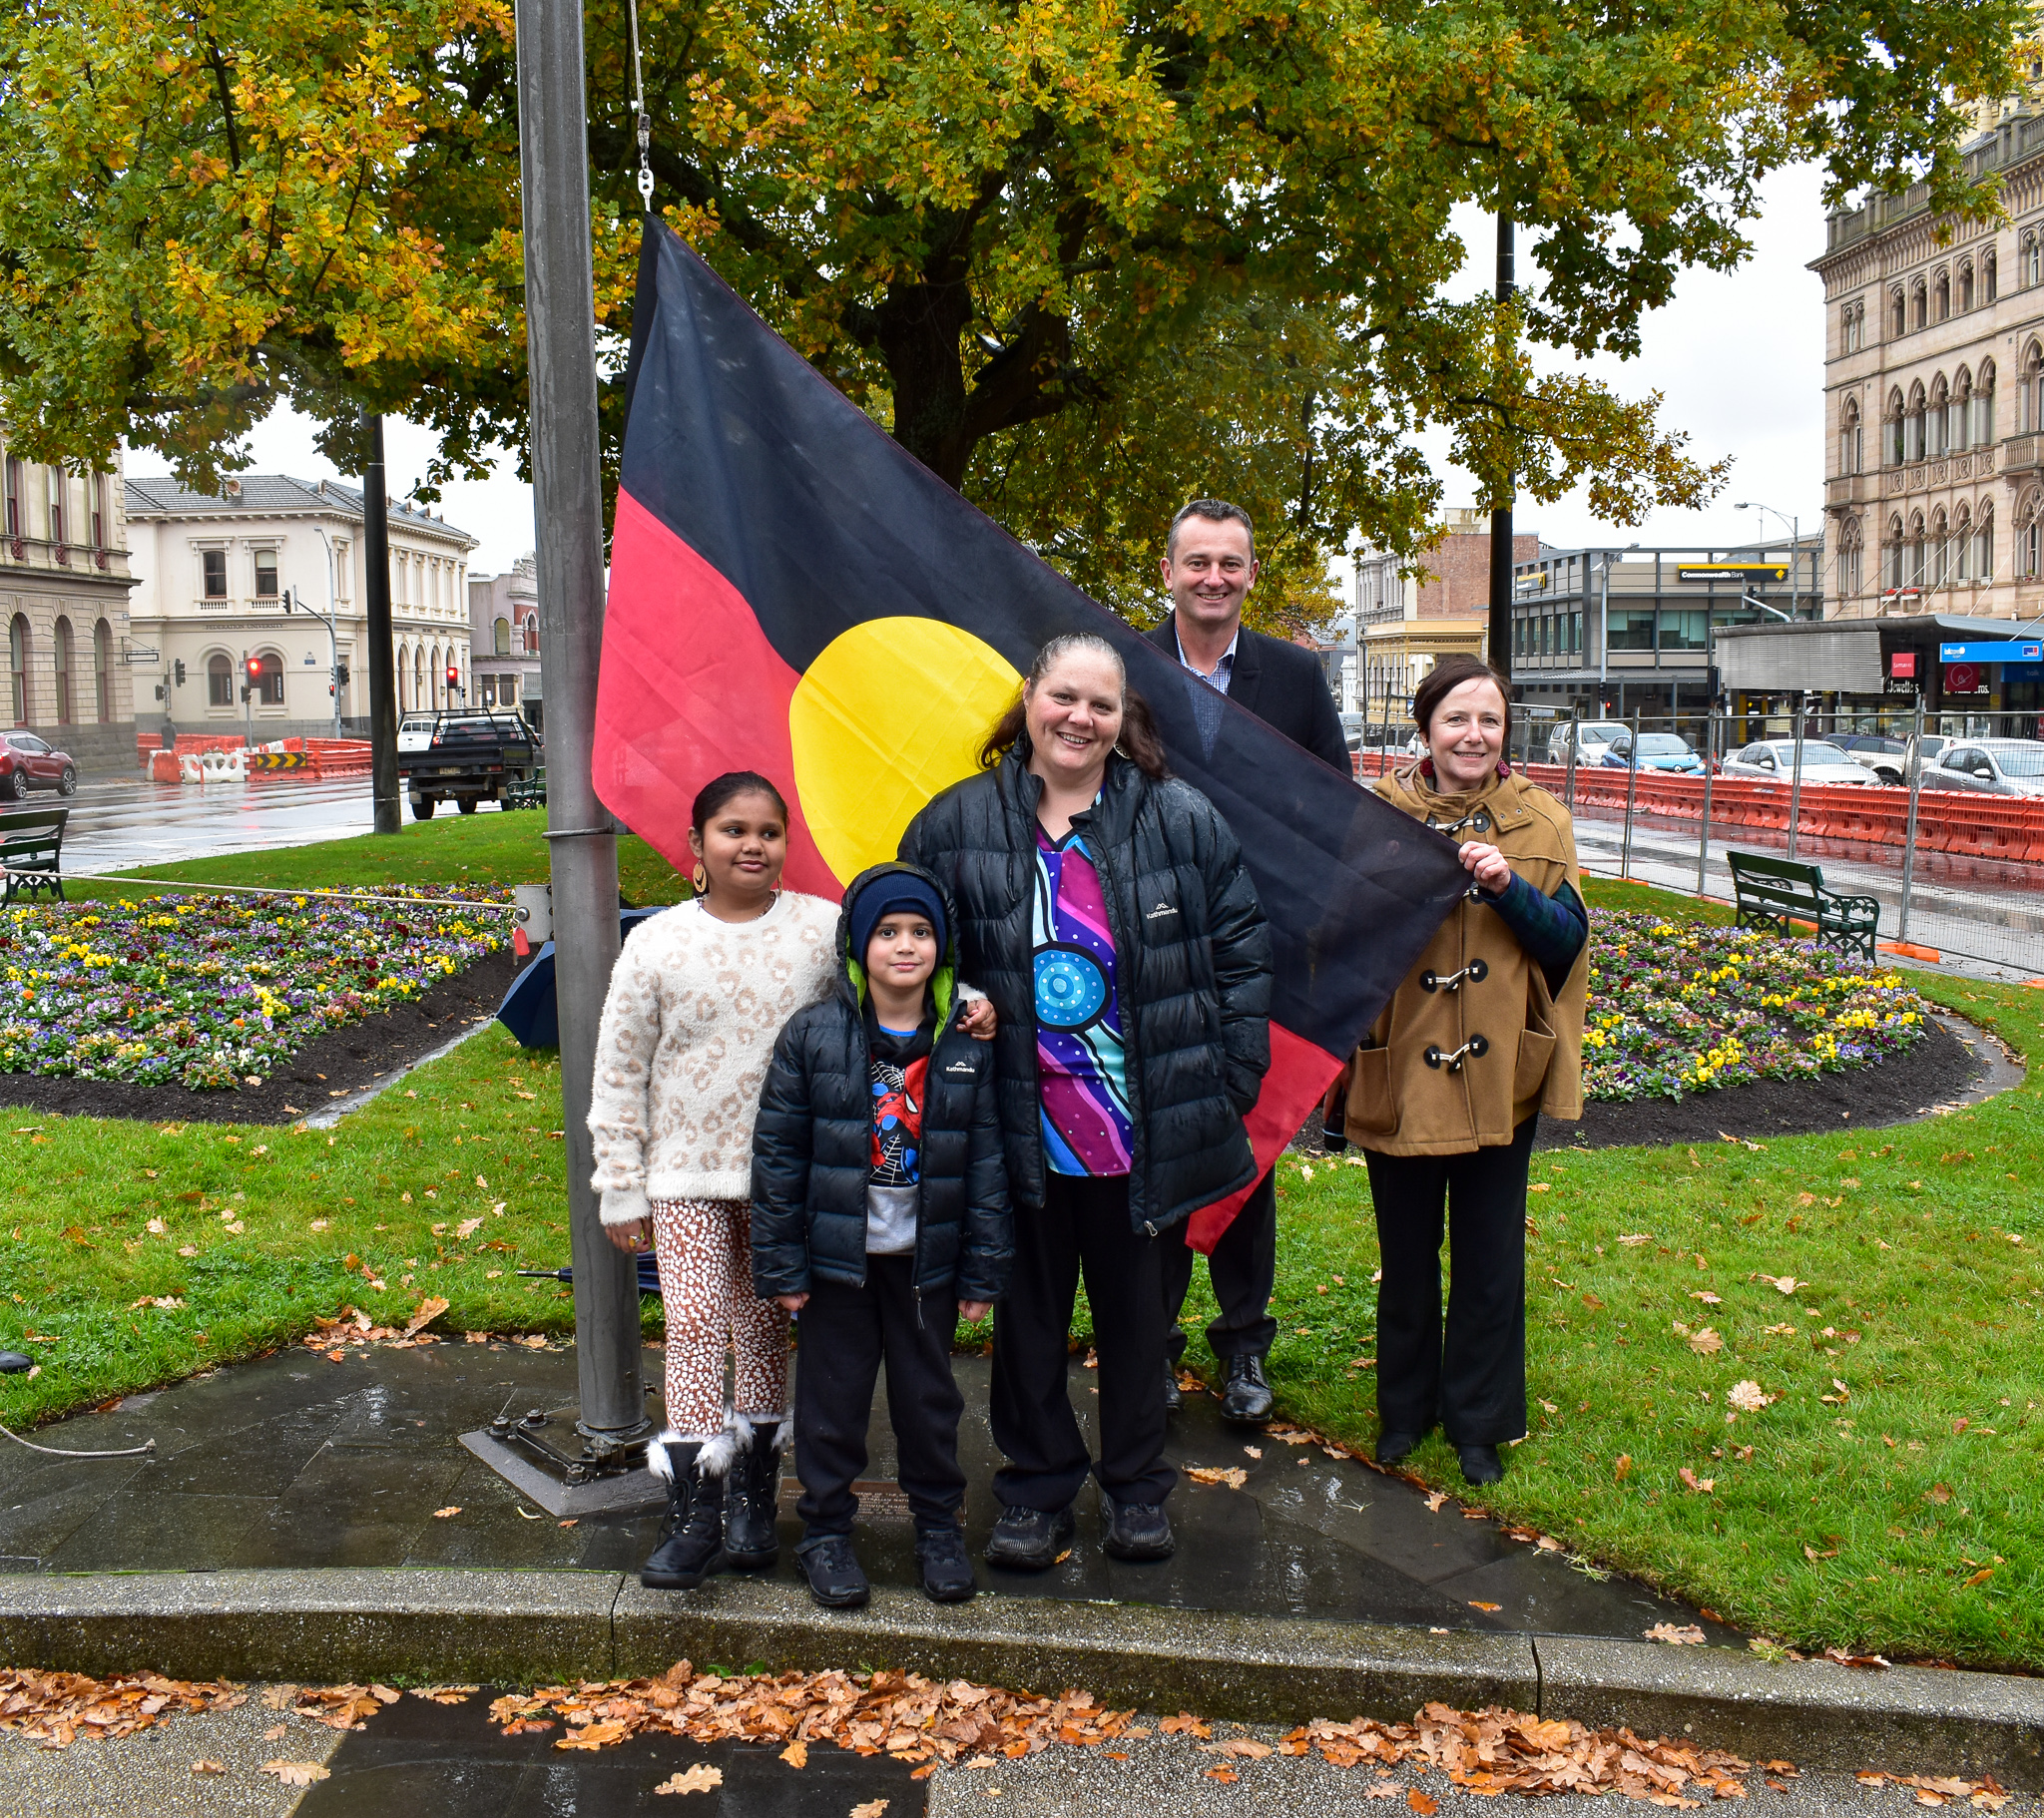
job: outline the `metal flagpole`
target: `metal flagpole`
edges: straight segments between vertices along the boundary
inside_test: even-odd
[[[592,757],[604,601],[604,551],[589,195],[583,18],[580,0],[517,0],[516,27],[537,571],[546,693],[549,844],[579,1390],[579,1455],[565,1454],[561,1441],[529,1446],[566,1464],[567,1492],[544,1499],[561,1507],[621,1506],[633,1497],[649,1503],[650,1479],[616,1480],[652,1429],[645,1415],[636,1266],[606,1239],[592,1187],[593,1145],[587,1127],[598,1025],[620,941],[616,828],[593,787]],[[521,1484],[533,1470],[522,1457],[506,1464],[469,1435],[466,1442]]]
[[[1791,860],[1795,857],[1797,843],[1805,720],[1803,691],[1798,690],[1795,697],[1791,787],[1788,832],[1787,856]]]
[[[1630,864],[1637,783],[1640,765],[1640,711],[1636,708],[1630,720],[1630,736],[1628,753],[1629,769],[1625,816],[1623,831],[1620,882],[1629,881],[1631,872]]]
[[[401,800],[396,758],[396,715],[387,519],[387,491],[382,416],[364,412],[363,422],[367,443],[367,460],[363,477],[365,610],[369,668],[369,704],[373,824],[377,834],[395,834],[401,830]]]
[[[1901,889],[1897,940],[1907,942],[1916,852],[1916,836],[1921,783],[1921,764],[1924,721],[1924,697],[1919,680],[1912,725],[1905,756],[1909,789],[1905,836],[1905,848]]]

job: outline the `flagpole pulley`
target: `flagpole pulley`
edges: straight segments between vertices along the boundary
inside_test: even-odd
[[[645,104],[636,0],[628,0],[632,52],[634,68],[634,114],[639,157],[639,167],[636,180],[644,212],[651,215],[654,178],[650,163],[651,122]]]

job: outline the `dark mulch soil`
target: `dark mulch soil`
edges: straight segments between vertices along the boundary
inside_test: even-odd
[[[1932,1021],[1921,1039],[1906,1053],[1842,1072],[1822,1074],[1796,1081],[1762,1081],[1669,1100],[1586,1103],[1582,1121],[1571,1124],[1543,1120],[1536,1138],[1536,1148],[1709,1142],[1725,1136],[1751,1139],[1884,1126],[1914,1120],[1959,1096],[1987,1071],[1982,1058],[1944,1027]]]
[[[177,1085],[146,1086],[120,1081],[0,1074],[0,1105],[62,1115],[130,1119],[153,1122],[284,1125],[378,1081],[494,1015],[519,965],[508,949],[482,959],[411,1002],[319,1038],[300,1051],[260,1087],[202,1093]]]

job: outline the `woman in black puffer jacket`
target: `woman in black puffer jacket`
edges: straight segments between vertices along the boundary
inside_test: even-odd
[[[1073,1531],[1072,1503],[1091,1469],[1102,1488],[1105,1550],[1122,1560],[1164,1559],[1174,1546],[1162,1505],[1177,1475],[1163,1460],[1165,1338],[1157,1243],[1194,1211],[1254,1182],[1258,1173],[1244,1124],[1269,1064],[1270,934],[1234,835],[1202,793],[1166,775],[1160,741],[1111,645],[1093,636],[1056,639],[1039,654],[1021,696],[982,750],[983,772],[939,794],[908,827],[900,857],[935,875],[956,904],[959,964],[996,1006],[999,1098],[1016,1231],[1015,1272],[997,1310],[990,1417],[1007,1464],[994,1483],[1003,1512],[986,1554],[991,1564],[1036,1571],[1054,1563]],[[1065,1388],[1067,1337],[1081,1271],[1092,1310],[1098,1363],[1100,1462],[1093,1467]]]

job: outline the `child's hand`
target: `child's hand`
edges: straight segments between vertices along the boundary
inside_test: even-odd
[[[991,1041],[997,1032],[997,1016],[992,1001],[986,997],[969,1001],[959,1018],[959,1028],[977,1041]]]
[[[607,1224],[604,1228],[609,1239],[616,1248],[629,1254],[636,1254],[648,1247],[650,1243],[648,1219],[638,1219],[623,1223]]]
[[[774,1296],[776,1304],[791,1315],[801,1312],[809,1296],[806,1292]]]
[[[976,1323],[986,1317],[990,1311],[992,1303],[988,1301],[970,1301],[960,1300],[958,1304],[958,1318],[965,1323]]]

